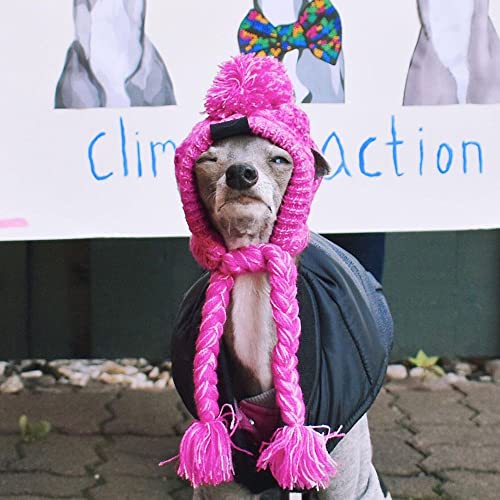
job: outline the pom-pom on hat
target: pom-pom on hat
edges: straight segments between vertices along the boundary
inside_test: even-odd
[[[275,323],[277,340],[271,359],[276,402],[285,425],[276,430],[269,443],[265,443],[257,463],[257,469],[269,469],[280,486],[285,489],[299,488],[306,489],[327,487],[336,468],[326,449],[326,441],[337,434],[321,434],[318,428],[305,425],[306,411],[297,370],[297,355],[301,330],[297,297],[297,269],[293,258],[307,246],[309,234],[307,220],[312,200],[320,181],[315,175],[314,143],[310,136],[309,121],[305,113],[295,105],[292,85],[282,64],[274,58],[240,55],[223,64],[206,97],[206,118],[195,126],[183,143],[177,148],[175,158],[176,176],[186,218],[192,234],[190,248],[197,261],[211,273],[202,314],[193,365],[194,396],[198,417],[186,431],[180,446],[178,473],[196,487],[200,485],[214,485],[233,480],[232,444],[223,409],[219,408],[217,382],[217,362],[232,288],[237,275],[255,272],[268,272],[270,285],[270,302]],[[293,171],[279,210],[269,242],[228,251],[221,237],[211,224],[198,194],[195,175],[195,162],[218,138],[243,133],[260,136],[286,150],[293,158]]]

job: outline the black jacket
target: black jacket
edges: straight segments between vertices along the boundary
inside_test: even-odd
[[[383,383],[393,338],[392,319],[380,285],[351,255],[319,235],[311,234],[310,244],[301,255],[298,267],[298,296],[302,333],[298,355],[300,380],[307,409],[307,424],[316,425],[327,424],[334,430],[343,425],[342,432],[348,432],[371,406]],[[187,408],[196,418],[196,410],[193,398],[193,359],[205,293],[208,283],[208,274],[204,274],[188,291],[181,305],[174,334],[172,350],[173,374],[176,387]],[[256,493],[277,485],[269,472],[255,472],[255,459],[239,452],[233,452],[237,480]],[[234,401],[226,351],[222,342],[218,368],[220,405]],[[250,442],[245,432],[236,431],[232,440],[242,448],[258,453],[255,443]],[[339,440],[329,440],[329,452],[333,449]]]

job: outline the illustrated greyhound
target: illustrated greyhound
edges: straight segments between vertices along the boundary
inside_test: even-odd
[[[489,15],[489,0],[417,0],[422,27],[408,73],[404,98],[404,105],[414,105],[475,104],[485,104],[500,103],[500,40]]]
[[[171,105],[176,103],[171,79],[161,57],[145,33],[145,22],[146,0],[74,0],[73,14],[75,26],[75,39],[68,51],[63,71],[58,82],[55,97],[55,108],[65,108],[118,107]]]

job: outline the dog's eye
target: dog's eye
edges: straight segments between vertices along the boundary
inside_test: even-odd
[[[210,155],[202,155],[196,160],[196,164],[198,164],[206,162],[217,162],[217,157]]]
[[[290,161],[286,158],[282,156],[275,156],[270,160],[274,163],[279,164],[290,164]]]

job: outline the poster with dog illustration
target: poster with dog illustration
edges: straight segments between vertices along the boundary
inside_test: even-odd
[[[0,82],[2,160],[0,167],[0,240],[58,239],[62,238],[176,236],[188,234],[173,173],[173,156],[183,137],[203,115],[205,93],[222,62],[240,53],[274,57],[283,63],[293,83],[296,101],[309,116],[316,146],[331,167],[312,206],[311,229],[324,232],[346,232],[444,230],[500,227],[496,187],[500,182],[500,141],[499,54],[500,4],[483,0],[379,0],[252,0],[187,3],[156,0],[20,0],[4,3],[0,25],[4,73]]]

